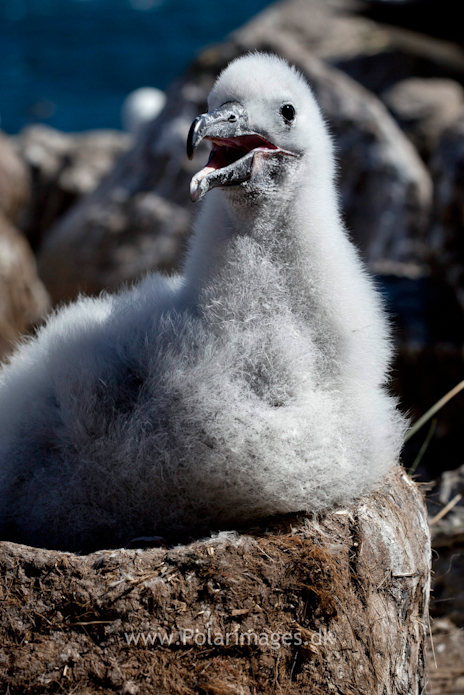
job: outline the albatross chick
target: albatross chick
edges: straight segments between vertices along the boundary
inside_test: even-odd
[[[155,274],[118,294],[82,299],[55,312],[37,335],[23,344],[0,374],[0,538],[65,550],[77,550],[125,544],[136,536],[228,528],[259,518],[300,510],[320,512],[372,490],[387,470],[397,462],[405,426],[394,399],[384,390],[392,350],[383,305],[342,224],[334,181],[335,169],[332,141],[311,90],[301,75],[276,56],[252,54],[232,62],[218,79],[209,97],[209,110],[193,122],[186,146],[190,157],[203,139],[212,143],[209,162],[192,180],[191,197],[202,201],[182,276],[167,279]]]

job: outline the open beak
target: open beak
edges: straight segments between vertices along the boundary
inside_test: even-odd
[[[216,110],[198,116],[192,124],[187,140],[187,156],[192,159],[196,148],[203,139],[209,140],[214,144],[207,165],[192,178],[190,189],[190,194],[193,201],[201,199],[210,189],[217,187],[238,185],[250,179],[253,173],[256,155],[267,156],[279,153],[294,156],[294,154],[278,147],[267,140],[261,135],[249,129],[246,110],[239,102],[227,102]]]

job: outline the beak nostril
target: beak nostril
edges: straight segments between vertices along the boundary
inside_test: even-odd
[[[240,103],[230,102],[212,111],[201,114],[193,121],[188,134],[186,146],[188,159],[192,159],[196,149],[200,142],[207,137],[214,135],[218,137],[227,137],[236,135],[235,130],[235,125],[228,125],[238,123],[241,119],[246,125],[246,113],[243,106]]]

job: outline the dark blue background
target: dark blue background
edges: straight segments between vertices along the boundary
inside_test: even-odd
[[[98,127],[120,127],[120,108],[126,94],[138,87],[150,85],[164,89],[172,79],[182,73],[197,50],[209,43],[217,41],[269,4],[267,0],[0,0],[0,127],[9,133],[15,133],[27,123],[41,121],[65,131],[81,130]]]

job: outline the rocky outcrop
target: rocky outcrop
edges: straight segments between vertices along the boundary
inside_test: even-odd
[[[420,694],[425,684],[425,642],[430,574],[430,550],[426,515],[422,499],[413,483],[396,467],[379,491],[349,509],[339,509],[318,520],[296,515],[270,520],[267,525],[169,549],[101,551],[84,557],[1,542],[0,679],[9,692],[110,692],[126,693],[248,695],[252,693],[321,694],[332,692],[401,695]]]
[[[99,182],[113,167],[118,158],[130,147],[131,136],[119,131],[101,130],[70,134],[61,132],[45,125],[35,125],[25,128],[16,139],[16,146],[19,153],[29,168],[33,193],[23,226],[34,248],[38,247],[44,235],[51,225],[71,207],[79,198],[95,189]]]
[[[456,121],[461,112],[464,112],[464,90],[461,85],[450,79],[436,79],[410,78],[396,83],[392,88],[383,93],[382,98],[402,129],[410,139],[424,160],[428,162],[437,148],[440,138],[445,130]]]
[[[183,167],[189,169],[185,152],[185,140],[192,118],[175,108],[171,99],[168,115],[154,121],[160,125],[145,130],[131,151],[122,157],[114,169],[93,192],[79,203],[50,230],[39,253],[39,268],[54,301],[72,298],[80,291],[97,293],[102,290],[139,277],[149,270],[160,269],[169,271],[178,267],[190,229],[191,205],[187,211],[179,203],[185,203],[188,196],[188,182],[196,169],[190,164],[191,175],[185,175]],[[153,130],[158,136],[153,138]]]
[[[28,243],[21,234],[4,215],[0,213],[0,360],[4,359],[14,348],[15,342],[43,317],[49,305],[49,297],[37,275],[35,260]]]
[[[132,196],[122,185],[109,191],[103,206],[99,201],[100,190],[74,209],[50,235],[43,244],[39,258],[40,275],[55,301],[72,298],[78,293],[97,294],[104,289],[112,289],[141,277],[149,270],[171,271],[180,262],[190,228],[190,217],[184,209],[153,192],[140,190]],[[85,222],[81,217],[85,209]]]
[[[329,64],[340,69],[372,92],[379,94],[396,82],[413,76],[422,77],[446,77],[464,83],[464,50],[460,46],[394,25],[390,22],[383,23],[366,16],[371,8],[368,3],[355,0],[288,0],[272,5],[243,28],[246,33],[252,32],[261,41],[278,35],[283,41],[301,48]],[[415,5],[416,25],[420,23],[421,10]],[[375,6],[388,4],[376,2]],[[242,28],[236,35],[242,33]]]
[[[0,209],[6,218],[10,219],[14,223],[20,222],[24,209],[30,198],[31,190],[29,175],[27,168],[7,136],[0,131]]]
[[[49,305],[48,295],[37,276],[36,263],[29,245],[15,225],[22,220],[25,207],[30,197],[30,183],[27,168],[19,157],[9,139],[0,132],[0,361],[10,353],[19,337],[30,329],[33,324],[42,318]]]

